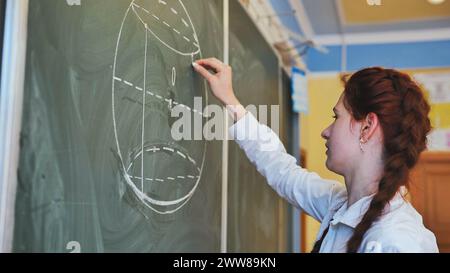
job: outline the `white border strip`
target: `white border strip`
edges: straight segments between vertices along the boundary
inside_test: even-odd
[[[290,48],[294,48],[294,44],[289,40],[292,38],[303,42],[306,38],[296,33],[290,31],[282,24],[277,15],[271,18],[269,23],[267,19],[260,18],[259,16],[265,16],[268,14],[273,15],[277,14],[270,1],[250,1],[248,7],[240,0],[239,2],[260,33],[269,45],[281,64],[283,64],[282,56],[278,50],[274,46],[275,43],[285,41]],[[289,57],[295,60],[295,65],[303,69],[306,69],[306,65],[298,54],[298,52]],[[287,68],[283,66],[283,67],[288,74],[290,73],[290,67]]]
[[[8,0],[6,4],[4,40],[1,82],[0,103],[0,210],[0,252],[12,252],[14,224],[14,214],[17,180],[17,174],[19,155],[19,141],[21,126],[25,64],[27,37],[28,0]]]
[[[315,79],[319,79],[325,77],[329,77],[327,78],[334,77],[340,77],[341,72],[336,70],[331,70],[329,71],[311,71],[307,74],[308,78]],[[421,71],[434,70],[439,69],[446,70],[450,67],[447,65],[432,65],[434,66],[413,67],[400,68],[394,67],[392,68],[402,71]],[[357,70],[352,69],[354,70],[349,70],[345,73],[349,73],[351,74],[357,71]]]
[[[418,42],[430,41],[445,40],[450,40],[450,28],[437,28],[435,29],[412,30],[398,31],[372,32],[370,33],[346,33],[344,37],[346,44],[368,44],[395,43]],[[314,41],[322,45],[340,45],[342,42],[340,35],[316,35]]]
[[[309,72],[307,75],[308,79],[313,79],[328,78],[332,78],[341,76],[339,71],[325,71],[323,72]]]
[[[289,0],[289,3],[291,7],[295,10],[295,17],[299,26],[302,30],[304,34],[307,39],[311,39],[315,41],[314,37],[315,35],[308,15],[304,7],[302,0]]]
[[[221,227],[221,240],[220,249],[221,253],[227,253],[227,233],[228,199],[228,136],[228,116],[227,111],[224,111],[224,139],[222,143],[222,186]],[[228,65],[229,63],[229,0],[223,0],[223,48],[224,52],[223,53],[224,63]]]
[[[341,1],[337,0],[335,0],[334,4],[336,9],[336,14],[338,21],[339,37],[342,45],[341,50],[341,72],[345,72],[347,69],[347,44],[348,44],[345,38],[345,33],[343,30],[343,23],[344,17],[345,17],[343,8],[341,4]]]

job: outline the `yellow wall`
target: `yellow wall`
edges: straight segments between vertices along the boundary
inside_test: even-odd
[[[310,171],[317,172],[322,178],[333,179],[343,183],[343,177],[337,175],[326,169],[325,164],[326,157],[325,152],[324,140],[320,137],[320,133],[332,122],[333,108],[342,92],[343,88],[338,74],[323,76],[310,76],[308,80],[308,92],[310,107],[310,113],[301,115],[300,123],[301,133],[301,146],[306,152],[306,161],[307,167]],[[319,223],[307,215],[305,224],[306,236],[306,251],[309,252],[314,244],[317,232],[319,228]],[[442,69],[416,70],[404,71],[410,74],[423,73],[450,72],[450,68],[444,68]],[[450,109],[440,109],[441,106],[432,106],[432,110],[430,116],[432,120],[436,112],[441,113],[446,112],[445,116],[450,117]]]
[[[308,78],[308,94],[310,106],[309,114],[303,114],[300,119],[301,137],[301,146],[306,152],[306,162],[308,170],[318,173],[322,178],[334,179],[343,182],[343,178],[327,170],[325,166],[326,155],[325,142],[320,136],[321,132],[331,123],[333,114],[332,109],[335,105],[342,91],[342,86],[338,75]],[[310,252],[315,241],[316,235],[319,228],[320,224],[312,218],[307,216],[304,225],[306,232],[306,251]]]

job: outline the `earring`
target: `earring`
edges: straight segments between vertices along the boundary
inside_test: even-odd
[[[359,143],[360,147],[360,149],[364,154],[364,150],[362,144],[364,143],[362,138],[361,138]]]

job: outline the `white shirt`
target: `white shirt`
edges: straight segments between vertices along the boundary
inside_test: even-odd
[[[309,172],[296,164],[296,159],[287,153],[283,145],[276,134],[268,127],[259,123],[251,113],[247,113],[246,115],[229,128],[230,135],[244,151],[249,159],[266,179],[271,187],[281,196],[294,206],[301,209],[321,223],[317,239],[321,238],[325,229],[329,226],[329,230],[321,245],[320,252],[346,252],[346,245],[352,234],[354,229],[368,208],[373,195],[362,198],[347,208],[347,192],[345,186],[338,182],[321,178],[315,173]],[[386,207],[382,215],[365,234],[358,252],[370,252],[374,253],[389,252],[438,252],[435,235],[424,227],[422,218],[409,202],[405,201],[399,192]]]

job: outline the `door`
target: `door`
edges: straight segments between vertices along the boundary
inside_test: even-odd
[[[414,206],[423,217],[425,226],[434,232],[436,236],[440,252],[450,252],[450,162],[450,152],[424,152],[421,157],[417,165],[411,175],[411,200]]]

